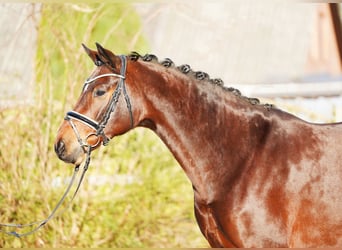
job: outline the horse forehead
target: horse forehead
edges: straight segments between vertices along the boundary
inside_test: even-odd
[[[88,79],[93,78],[101,74],[107,73],[111,73],[109,69],[106,67],[96,67],[88,78]]]
[[[93,71],[87,79],[88,80],[93,78],[99,75],[107,73],[110,73],[110,70],[105,67],[97,67],[97,69],[96,67],[94,71],[93,69]],[[91,83],[89,83],[85,82],[83,89],[83,92],[85,92],[88,88]]]

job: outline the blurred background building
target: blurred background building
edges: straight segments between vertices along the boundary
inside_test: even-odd
[[[341,4],[335,3],[310,3],[287,1],[227,1],[217,2],[181,2],[145,4],[136,4],[144,24],[144,31],[151,44],[151,51],[161,57],[171,57],[177,64],[188,63],[195,69],[205,71],[213,77],[219,77],[223,79],[226,85],[237,87],[247,96],[270,99],[278,106],[309,120],[322,122],[334,120],[342,120],[342,101],[341,54],[342,44],[340,11]]]
[[[36,52],[37,28],[39,20],[40,8],[41,4],[23,3],[0,3],[0,90],[0,108],[16,105],[25,105],[33,102],[33,94],[35,73],[34,68],[34,63]]]
[[[334,120],[342,120],[342,62],[342,38],[340,13],[341,3],[304,3],[288,1],[249,1],[177,1],[142,3],[134,3],[135,8],[141,17],[143,27],[142,31],[150,45],[150,52],[161,58],[170,57],[177,65],[186,63],[191,65],[193,69],[206,71],[211,77],[223,79],[226,85],[233,86],[240,89],[244,95],[272,100],[276,105],[309,120],[322,122]],[[30,103],[34,86],[34,70],[35,42],[37,38],[37,25],[39,18],[40,4],[22,3],[0,4],[0,30],[0,55],[2,59],[0,63],[0,107]]]

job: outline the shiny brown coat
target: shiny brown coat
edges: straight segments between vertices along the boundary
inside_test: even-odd
[[[153,55],[142,57],[133,53],[128,60],[125,84],[132,106],[134,121],[134,127],[141,126],[150,128],[162,139],[184,170],[192,183],[194,192],[195,215],[202,232],[212,247],[303,247],[342,246],[342,124],[312,124],[271,106],[258,104],[255,100],[242,97],[237,90],[224,88],[218,80],[211,80],[204,72],[193,72],[189,66],[175,67],[169,59],[160,64]],[[91,84],[78,100],[74,110],[97,120],[106,106],[118,80],[112,77],[100,79]],[[64,142],[63,154],[59,153],[59,157],[65,161],[79,164],[84,159],[84,155],[68,122],[63,122],[57,136],[56,143]],[[110,138],[126,132],[130,129],[129,116],[125,102],[121,96],[116,110],[112,115],[105,132]],[[112,72],[120,73],[120,59],[111,52],[100,47],[99,51],[86,50],[94,61],[99,60],[106,64],[96,68],[92,76]],[[81,135],[85,137],[90,131],[89,127],[76,122]],[[108,92],[102,97],[94,95],[94,91],[101,88]]]

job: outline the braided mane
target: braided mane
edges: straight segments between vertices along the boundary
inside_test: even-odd
[[[242,95],[238,89],[232,87],[228,87],[224,86],[224,83],[222,79],[218,78],[211,79],[207,73],[202,71],[193,71],[189,65],[185,64],[178,66],[176,66],[170,58],[166,58],[162,61],[158,61],[158,57],[152,54],[146,54],[143,56],[136,52],[131,52],[128,56],[129,60],[136,61],[140,59],[146,62],[152,62],[157,63],[167,68],[176,68],[181,72],[200,81],[206,81],[214,85],[221,86],[222,90],[230,92],[235,95],[247,101],[253,105],[261,105],[268,109],[274,108],[274,104],[261,104],[259,100],[260,99],[247,97]]]

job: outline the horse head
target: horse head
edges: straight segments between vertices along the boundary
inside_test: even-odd
[[[59,128],[54,146],[56,153],[60,159],[66,162],[78,165],[82,163],[87,149],[93,150],[97,148],[102,144],[106,145],[110,139],[116,135],[122,134],[126,132],[134,126],[133,113],[129,92],[126,88],[126,75],[127,61],[125,56],[117,56],[97,43],[97,51],[88,48],[82,44],[86,52],[97,67],[85,82],[80,96],[72,111],[67,112],[65,119]]]

